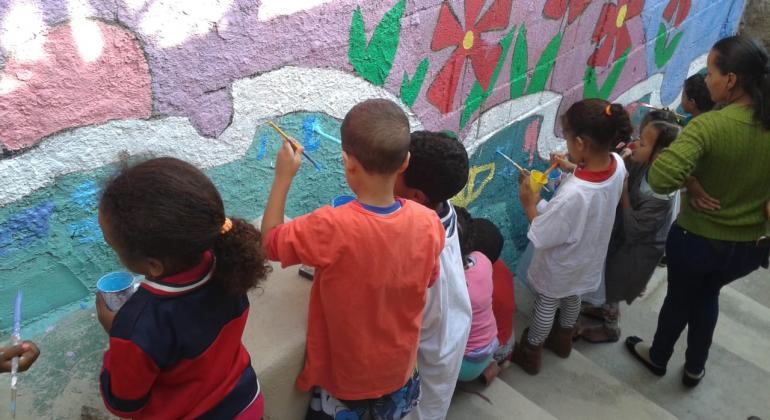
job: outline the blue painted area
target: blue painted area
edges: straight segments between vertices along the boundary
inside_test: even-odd
[[[470,158],[471,166],[478,166],[487,164],[491,162],[495,162],[495,176],[486,186],[479,197],[468,206],[473,217],[482,217],[490,219],[498,226],[504,237],[505,243],[502,257],[510,267],[514,267],[527,242],[526,235],[528,227],[528,223],[518,199],[518,180],[519,172],[513,165],[498,154],[498,150],[511,158],[525,168],[528,168],[529,153],[524,150],[525,133],[531,122],[542,116],[534,116],[509,126],[502,130],[478,148]],[[549,164],[536,157],[534,163],[534,169],[544,170]]]
[[[111,249],[104,243],[97,219],[97,213],[100,185],[114,173],[115,166],[109,165],[90,172],[59,177],[54,185],[41,189],[22,200],[0,208],[0,319],[0,332],[10,327],[10,302],[18,289],[24,290],[26,298],[24,304],[25,321],[43,330],[63,313],[77,310],[83,304],[92,305],[96,282],[105,273],[120,270],[120,265]],[[272,162],[282,139],[269,127],[264,125],[256,128],[253,143],[243,157],[231,163],[206,170],[222,195],[228,215],[253,220],[262,213],[273,178]],[[289,195],[287,210],[288,216],[295,217],[330,203],[335,196],[350,193],[344,178],[339,145],[323,142],[317,133],[311,140],[319,144],[312,157],[324,167],[319,173],[309,162],[303,164]],[[290,135],[302,139],[307,126],[329,133],[339,132],[340,122],[322,114],[297,113],[287,115],[275,121]]]
[[[320,147],[321,143],[321,140],[318,134],[315,130],[315,126],[317,125],[317,118],[314,116],[308,116],[303,119],[303,125],[302,129],[303,135],[303,145],[306,151],[309,152],[317,151]]]
[[[707,53],[715,42],[722,38],[736,33],[744,6],[744,0],[693,1],[691,9],[687,18],[677,30],[669,26],[669,38],[679,31],[683,31],[684,35],[672,59],[667,63],[663,69],[658,69],[655,62],[655,41],[662,18],[663,12],[668,3],[668,0],[647,0],[642,15],[646,39],[647,59],[647,71],[649,75],[663,72],[664,76],[660,94],[662,103],[669,104],[677,99],[687,74],[691,62],[696,58]],[[720,28],[717,32],[713,28]]]
[[[77,186],[75,190],[71,195],[71,199],[75,204],[84,209],[94,209],[97,204],[97,200],[101,189],[94,180],[89,180]]]
[[[54,210],[54,206],[53,202],[48,201],[34,207],[23,210],[13,215],[0,224],[0,256],[6,257],[11,253],[21,251],[25,248],[43,239],[47,236],[49,229],[49,220]]]
[[[259,162],[260,161],[265,157],[267,150],[267,142],[268,138],[267,136],[263,134],[259,139],[259,150],[256,158]],[[256,133],[255,135],[255,140],[256,138]]]

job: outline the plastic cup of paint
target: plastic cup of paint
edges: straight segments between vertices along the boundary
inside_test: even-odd
[[[102,277],[97,281],[97,290],[103,297],[108,308],[113,312],[117,312],[133,294],[136,289],[134,276],[130,272],[110,272]]]
[[[339,207],[348,203],[356,199],[355,198],[354,196],[346,195],[339,195],[335,197],[334,197],[332,201],[331,206],[334,208]]]
[[[561,170],[557,169],[553,169],[548,175],[548,184],[547,182],[548,187],[551,191],[555,192],[558,187],[559,186],[562,174]]]
[[[529,184],[532,191],[536,193],[540,191],[548,182],[548,178],[543,172],[536,170],[531,170],[530,173]]]

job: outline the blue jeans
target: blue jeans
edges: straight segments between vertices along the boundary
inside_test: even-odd
[[[665,367],[673,352],[674,346],[685,327],[688,326],[687,347],[685,369],[692,374],[700,374],[704,369],[719,313],[719,295],[722,287],[737,279],[745,276],[762,266],[767,267],[770,248],[758,248],[755,244],[746,242],[731,242],[711,240],[687,231],[674,223],[669,233],[666,245],[668,276],[667,294],[660,312],[656,331],[650,353],[651,361]]]

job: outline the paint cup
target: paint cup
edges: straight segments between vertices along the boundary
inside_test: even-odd
[[[356,199],[355,198],[354,196],[346,195],[339,195],[335,197],[334,197],[330,205],[334,208],[344,205]]]
[[[558,169],[553,169],[548,175],[548,180],[547,184],[549,189],[553,192],[555,192],[559,185],[561,180],[562,172]]]
[[[97,290],[103,297],[108,308],[113,312],[117,312],[133,294],[136,289],[134,276],[128,272],[111,272],[101,277],[97,282]]]
[[[548,178],[543,172],[536,170],[531,170],[530,173],[529,184],[532,191],[536,193],[540,191],[548,182]]]

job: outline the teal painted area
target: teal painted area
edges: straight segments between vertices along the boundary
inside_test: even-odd
[[[21,200],[0,209],[0,332],[6,332],[11,324],[12,304],[17,288],[25,292],[23,312],[27,336],[43,330],[62,316],[84,306],[91,307],[97,279],[106,273],[120,269],[120,265],[102,238],[96,217],[100,186],[116,169],[111,164],[86,174],[73,174],[59,178],[54,185],[44,188]],[[277,133],[267,126],[256,127],[253,144],[243,157],[233,162],[207,170],[208,174],[221,191],[228,215],[253,220],[262,213],[272,181],[272,162],[281,141]],[[329,202],[337,195],[349,193],[341,164],[340,146],[328,140],[308,136],[307,141],[318,142],[316,150],[308,153],[323,166],[319,173],[309,162],[304,162],[289,196],[287,215],[293,218]],[[338,135],[340,122],[322,114],[296,113],[275,120],[288,134],[298,139],[304,139],[309,124],[318,127],[322,132]]]
[[[510,126],[501,131],[477,149],[471,157],[471,167],[495,162],[495,176],[486,186],[479,197],[468,206],[473,217],[483,217],[492,220],[499,228],[505,239],[505,245],[503,250],[502,257],[510,267],[514,267],[525,247],[527,242],[526,234],[528,227],[527,221],[518,199],[518,180],[519,172],[507,161],[496,153],[498,149],[524,167],[528,167],[529,153],[524,151],[524,142],[526,129],[533,120],[542,117],[533,116]],[[536,157],[534,163],[534,168],[542,170],[547,167],[547,163]]]

